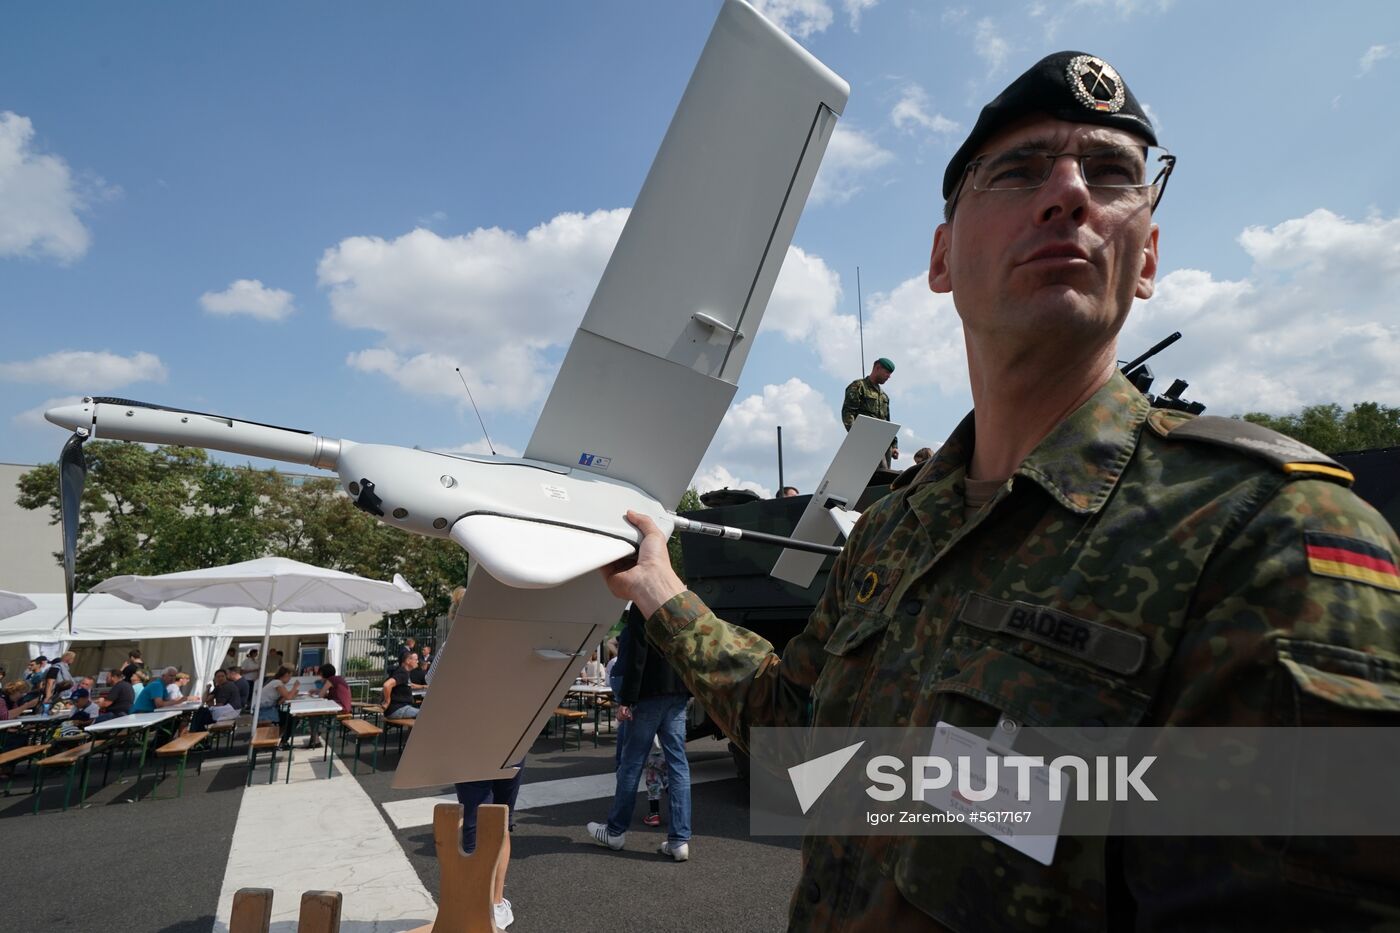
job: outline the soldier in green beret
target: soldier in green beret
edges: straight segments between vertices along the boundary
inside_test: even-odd
[[[1117,71],[1100,57],[1062,51],[1035,64],[986,107],[944,174],[945,219],[934,235],[928,284],[951,295],[964,326],[974,409],[927,463],[901,473],[889,495],[865,511],[834,566],[808,627],[777,656],[765,640],[716,618],[671,571],[664,538],[644,516],[629,516],[645,534],[636,559],[604,570],[609,587],[647,614],[647,631],[727,734],[743,747],[751,726],[932,726],[940,721],[983,734],[1005,720],[1049,726],[1400,725],[1400,543],[1383,518],[1349,491],[1350,473],[1317,451],[1246,422],[1156,409],[1116,369],[1116,338],[1134,301],[1153,296],[1159,232],[1153,218],[1175,160],[1159,148],[1154,126]],[[1400,863],[1395,838],[1063,837],[1046,865],[988,834],[807,837],[800,881],[790,900],[790,929],[808,931],[1091,931],[1187,929],[1400,929]],[[1046,619],[1084,638],[1049,638],[1026,618]]]
[[[888,357],[881,357],[874,362],[868,375],[849,384],[845,391],[841,415],[844,426],[848,432],[857,415],[864,415],[886,421],[890,420],[889,398],[882,388],[894,371],[895,365]],[[897,436],[883,457],[881,465],[886,470],[891,469],[891,461],[899,457]]]

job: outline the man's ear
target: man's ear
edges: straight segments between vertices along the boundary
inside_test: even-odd
[[[928,280],[931,291],[938,293],[949,293],[952,289],[951,275],[948,264],[948,253],[951,242],[951,229],[949,223],[942,223],[936,229],[929,263]]]
[[[1135,294],[1138,299],[1150,299],[1155,291],[1155,277],[1158,266],[1158,241],[1159,229],[1155,222],[1151,227],[1148,239],[1143,248],[1143,264],[1141,269]]]

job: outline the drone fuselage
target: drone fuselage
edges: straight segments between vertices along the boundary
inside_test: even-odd
[[[668,534],[674,522],[658,501],[636,486],[576,467],[494,455],[456,455],[390,445],[364,444],[225,417],[126,401],[95,398],[46,412],[47,420],[90,436],[116,440],[207,448],[335,471],[356,505],[382,522],[409,532],[455,540],[500,581],[523,589],[553,586],[635,552],[640,535],[623,517],[629,509],[647,514]]]

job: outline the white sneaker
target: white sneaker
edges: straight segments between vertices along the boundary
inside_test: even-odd
[[[513,911],[511,903],[508,899],[504,899],[493,905],[494,915],[494,920],[496,927],[502,930],[506,929],[514,921]]]
[[[689,849],[688,842],[675,843],[667,841],[661,844],[657,850],[659,854],[673,858],[676,862],[682,862],[688,860],[689,854]]]
[[[587,831],[596,843],[615,851],[623,849],[626,833],[614,835],[609,832],[606,823],[588,822]]]

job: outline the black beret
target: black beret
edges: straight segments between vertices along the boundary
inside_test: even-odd
[[[951,159],[944,176],[943,195],[945,200],[951,197],[967,167],[987,141],[1008,124],[1031,114],[1043,114],[1072,122],[1100,124],[1134,133],[1153,145],[1158,144],[1151,120],[1117,71],[1103,59],[1077,51],[1063,51],[1046,56],[1012,82],[1002,93],[983,108],[970,134]]]

